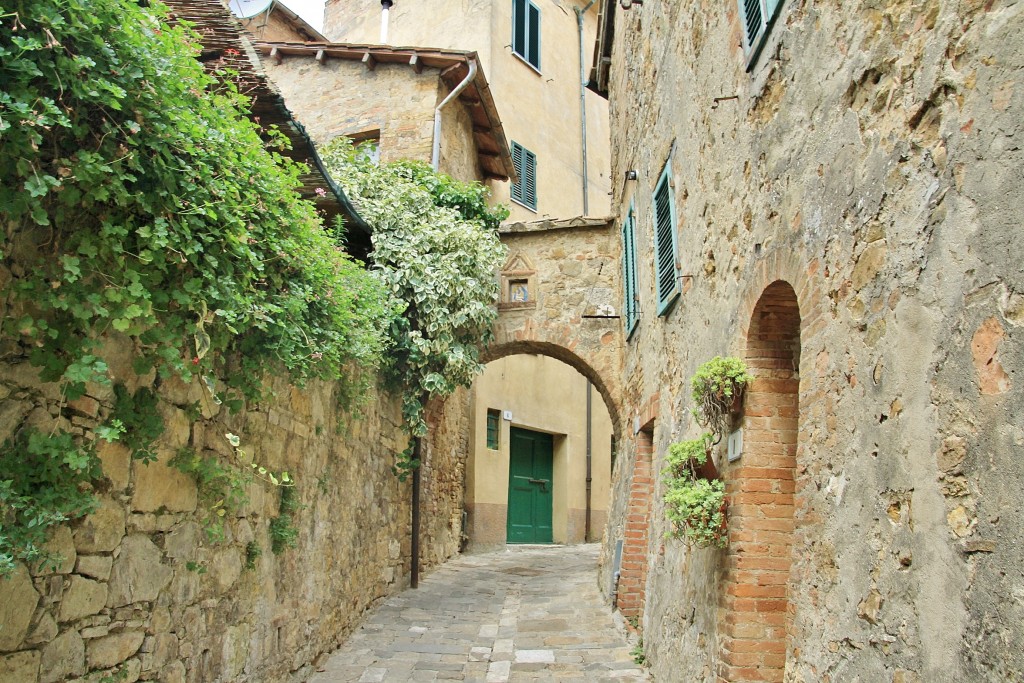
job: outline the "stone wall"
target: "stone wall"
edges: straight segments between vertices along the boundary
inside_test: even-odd
[[[626,351],[623,413],[627,425],[660,395],[653,424],[654,472],[660,471],[668,443],[701,433],[690,417],[688,377],[715,354],[744,357],[759,375],[745,404],[743,456],[733,464],[716,451],[730,497],[730,548],[705,551],[667,540],[660,484],[653,499],[642,629],[653,672],[666,680],[909,681],[1015,680],[1024,676],[1024,574],[1024,510],[1019,493],[1024,477],[1020,333],[1024,308],[1021,234],[1024,33],[1022,4],[919,0],[833,5],[796,0],[783,3],[760,59],[746,72],[737,4],[645,3],[617,13],[611,84],[613,179],[635,168],[639,179],[615,188],[620,216],[635,200],[641,319]],[[682,295],[666,317],[655,315],[651,190],[671,157]],[[600,586],[607,590],[615,541],[622,538],[637,437],[624,438]]]
[[[123,670],[127,681],[282,681],[304,676],[318,655],[331,650],[357,626],[366,610],[382,597],[407,585],[410,559],[410,485],[399,483],[389,468],[405,443],[397,399],[377,395],[353,414],[339,409],[337,385],[314,382],[301,390],[275,380],[272,399],[234,415],[212,403],[202,387],[132,375],[124,340],[110,343],[106,355],[115,378],[132,386],[155,386],[166,430],[157,443],[158,461],[145,466],[117,444],[99,446],[105,477],[97,486],[99,506],[94,514],[57,530],[51,545],[65,558],[56,571],[33,572],[21,566],[10,581],[0,581],[0,682],[11,683],[93,680]],[[248,504],[226,522],[226,539],[215,543],[205,537],[203,517],[210,512],[193,479],[166,464],[182,446],[226,465],[240,465],[226,433],[238,434],[245,454],[272,470],[288,470],[295,479],[297,548],[272,554],[268,522],[279,514],[279,489],[258,479],[247,486]],[[434,440],[428,446],[421,558],[425,570],[459,551],[465,447],[466,391],[431,411]],[[38,383],[36,371],[23,362],[0,363],[0,441],[25,424],[47,429],[55,423],[91,439],[91,429],[111,416],[110,388],[93,386],[84,398],[62,406],[58,386]],[[251,542],[263,551],[252,569],[245,567]]]

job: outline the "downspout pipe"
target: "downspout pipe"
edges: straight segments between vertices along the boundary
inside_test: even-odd
[[[592,382],[587,377],[586,402],[586,489],[585,529],[584,542],[590,542],[592,534],[592,440],[593,433]]]
[[[477,73],[478,68],[476,59],[468,59],[469,71],[467,75],[449,94],[435,109],[434,116],[433,146],[432,153],[432,168],[435,172],[439,170],[441,139],[442,110],[446,105],[460,94],[474,79]]]
[[[587,137],[587,127],[585,101],[585,96],[587,81],[584,58],[583,15],[595,4],[596,0],[591,0],[584,8],[574,7],[577,16],[579,51],[580,79],[581,152],[582,158],[582,178],[583,216],[589,215],[588,166]]]
[[[393,0],[381,0],[382,10],[381,22],[380,41],[382,45],[388,45],[389,18],[389,13],[390,9],[393,5]]]

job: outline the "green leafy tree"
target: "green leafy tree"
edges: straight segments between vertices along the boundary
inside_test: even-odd
[[[425,436],[424,406],[431,397],[449,395],[459,386],[469,386],[481,369],[479,348],[489,340],[497,311],[498,286],[495,275],[506,253],[495,229],[509,213],[504,207],[487,207],[487,189],[476,183],[463,183],[433,171],[428,165],[410,160],[376,166],[344,137],[323,150],[323,159],[333,175],[340,178],[374,233],[373,269],[403,310],[390,324],[391,347],[385,369],[388,378],[403,391],[403,418],[412,437]],[[419,465],[411,458],[411,446],[399,460],[400,475]]]

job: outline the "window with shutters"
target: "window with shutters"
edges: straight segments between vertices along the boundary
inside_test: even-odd
[[[747,71],[751,70],[764,44],[765,40],[781,4],[783,0],[737,0],[738,2],[743,32],[743,45]]]
[[[538,71],[540,70],[540,9],[530,0],[513,0],[512,17],[512,45],[513,53],[519,56],[528,64]]]
[[[680,293],[676,236],[676,220],[671,175],[671,163],[667,162],[654,191],[653,202],[655,242],[656,290],[659,316],[667,315]]]
[[[631,202],[627,216],[622,226],[622,246],[623,254],[622,258],[623,276],[623,318],[627,341],[631,336],[638,323],[639,315],[638,287],[637,279],[634,206]]]
[[[498,410],[492,409],[487,409],[486,434],[486,440],[487,448],[491,450],[499,450],[500,446],[500,414]]]
[[[518,181],[512,185],[511,194],[512,200],[536,212],[537,207],[536,184],[536,155],[514,141],[512,141],[512,157]]]

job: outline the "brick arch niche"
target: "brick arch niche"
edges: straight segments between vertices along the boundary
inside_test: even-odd
[[[793,558],[795,472],[799,428],[799,378],[801,317],[796,293],[789,283],[779,280],[766,287],[754,307],[748,332],[744,360],[756,378],[747,390],[744,407],[743,432],[744,452],[727,475],[726,488],[730,503],[729,520],[729,543],[726,557],[722,656],[719,681],[778,681],[784,680],[788,637],[793,611],[789,600],[790,574]]]

